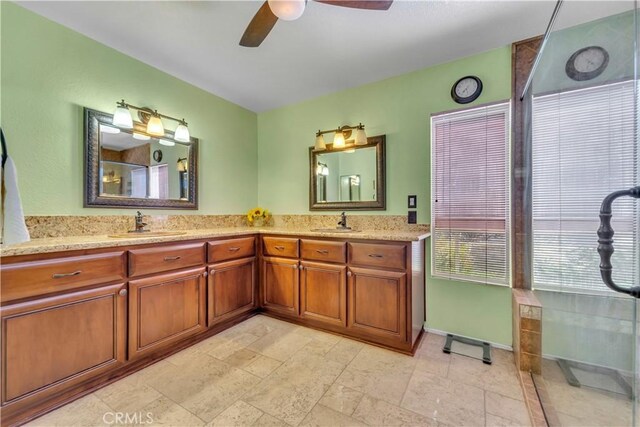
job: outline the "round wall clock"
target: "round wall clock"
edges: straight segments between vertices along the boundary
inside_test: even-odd
[[[161,150],[155,150],[153,153],[153,158],[156,162],[160,162],[162,160],[163,156],[163,154]]]
[[[600,75],[607,67],[609,60],[609,54],[605,49],[599,46],[590,46],[578,50],[572,54],[566,63],[565,69],[567,76],[576,81],[583,81],[590,80]]]
[[[457,81],[452,87],[451,92],[451,97],[456,103],[465,104],[472,102],[478,98],[482,92],[483,87],[482,82],[477,76],[465,76]]]

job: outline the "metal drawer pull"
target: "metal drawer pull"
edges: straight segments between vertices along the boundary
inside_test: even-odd
[[[165,256],[164,259],[166,261],[178,260],[182,257],[180,256]]]
[[[238,247],[231,247],[227,249],[229,250],[227,251],[233,252],[235,252],[241,249]]]
[[[376,258],[383,258],[383,255],[377,254],[369,254],[369,257]]]
[[[279,250],[283,250],[286,248],[283,246],[274,246],[275,249]]]
[[[317,251],[316,249],[316,252],[321,254],[325,254],[325,255],[329,253],[329,251],[327,250],[322,250],[318,249]]]
[[[54,279],[57,279],[67,277],[76,276],[82,273],[82,270],[78,270],[71,273],[56,273],[52,275],[53,280]]]

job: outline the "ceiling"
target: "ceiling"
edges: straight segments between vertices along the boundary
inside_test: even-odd
[[[246,48],[238,45],[241,35],[262,2],[250,1],[24,1],[19,3],[24,7],[192,84],[253,111],[260,112],[401,74],[501,46],[543,33],[553,10],[555,1],[480,1],[434,0],[408,1],[396,0],[388,11],[368,11],[337,7],[309,1],[302,17],[294,22],[279,21],[260,48]],[[615,2],[587,1],[572,18],[575,24],[603,15],[603,10],[615,8]]]

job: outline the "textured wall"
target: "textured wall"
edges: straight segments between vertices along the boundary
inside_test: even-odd
[[[259,186],[259,204],[277,213],[308,214],[308,147],[314,144],[317,129],[330,129],[345,124],[365,124],[368,135],[386,134],[387,164],[387,210],[362,213],[406,215],[408,194],[418,194],[418,223],[430,223],[430,114],[460,108],[450,97],[451,86],[460,77],[471,74],[480,77],[484,83],[484,92],[472,105],[511,99],[511,49],[507,46],[477,55],[267,112],[258,114]],[[428,277],[427,292],[427,327],[511,345],[511,297],[509,288],[458,282]]]
[[[135,105],[149,106],[169,115],[183,117],[188,121],[192,135],[200,139],[199,170],[200,188],[199,196],[200,210],[188,213],[217,214],[244,212],[257,203],[257,124],[256,114],[175,78],[9,2],[1,2],[1,94],[2,126],[8,139],[10,153],[17,165],[25,215],[71,214],[78,215],[115,214],[132,212],[124,209],[83,209],[83,106],[111,113],[117,101],[123,98]],[[168,122],[164,126],[174,126]]]

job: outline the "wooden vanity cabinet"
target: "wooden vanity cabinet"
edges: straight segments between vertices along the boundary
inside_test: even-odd
[[[213,265],[209,267],[208,290],[208,325],[210,326],[252,310],[256,308],[256,259],[252,257]]]
[[[414,352],[422,332],[425,316],[424,269],[424,242],[350,241],[339,239],[299,239],[299,244],[292,238],[287,238],[288,244],[285,248],[300,248],[300,259],[295,259],[293,250],[289,251],[289,258],[271,257],[276,245],[283,247],[278,238],[269,236],[263,244],[261,283],[261,306],[265,313],[294,321],[303,325],[327,330],[408,353]]]
[[[122,283],[75,291],[59,295],[6,305],[0,308],[2,331],[2,375],[3,381],[1,394],[3,421],[27,409],[36,403],[54,398],[87,380],[122,366],[126,360],[126,286]]]
[[[206,330],[206,267],[201,267],[181,271],[156,275],[142,279],[129,281],[129,359],[134,359],[188,337],[197,334]]]
[[[384,341],[389,343],[405,341],[407,330],[407,276],[405,272],[388,271],[368,268],[351,267],[349,271],[348,288],[348,327],[352,330]]]
[[[347,267],[343,265],[336,265],[325,263],[302,261],[300,265],[300,317],[316,323],[343,327],[347,327],[347,316],[346,311],[347,292],[346,279]]]
[[[263,257],[261,265],[261,304],[263,309],[267,311],[272,311],[287,317],[298,317],[299,313],[299,263],[297,259],[292,259],[269,257]]]

